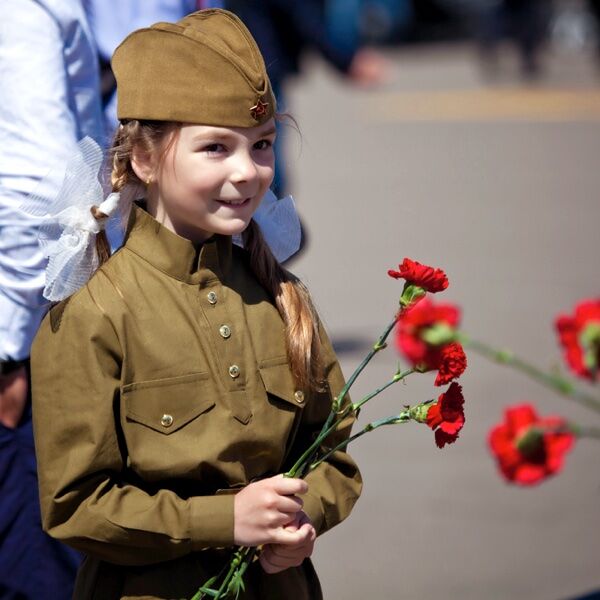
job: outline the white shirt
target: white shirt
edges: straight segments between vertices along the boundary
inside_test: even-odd
[[[17,208],[32,190],[46,198],[56,197],[60,180],[55,176],[40,185],[40,180],[51,172],[58,174],[76,150],[76,142],[88,134],[101,145],[105,145],[100,102],[96,50],[80,0],[1,0],[0,5],[0,359],[20,359],[28,357],[32,340],[48,305],[41,294],[44,283],[45,260],[38,246],[36,226]]]

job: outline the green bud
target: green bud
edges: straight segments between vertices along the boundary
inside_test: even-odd
[[[595,372],[598,368],[598,355],[600,352],[600,322],[590,322],[582,331],[579,337],[579,342],[582,349],[584,365],[588,371]]]
[[[400,300],[400,304],[404,309],[412,304],[417,300],[426,295],[426,290],[420,287],[413,284],[410,284],[407,282],[404,287]]]
[[[427,415],[431,406],[433,405],[433,401],[430,401],[426,403],[421,403],[413,407],[409,410],[409,414],[411,419],[420,423],[427,423]]]
[[[440,322],[425,330],[421,334],[421,338],[427,343],[434,346],[444,345],[456,340],[456,330],[446,323]]]

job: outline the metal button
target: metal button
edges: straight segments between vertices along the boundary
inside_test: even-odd
[[[240,375],[240,368],[236,365],[231,365],[229,368],[229,375],[233,378],[235,379],[236,378]]]
[[[222,325],[219,330],[220,335],[224,338],[226,339],[230,337],[231,335],[231,331],[230,327],[226,325]]]
[[[208,302],[213,305],[217,303],[217,295],[214,291],[210,291],[207,295]]]
[[[298,402],[296,403],[302,404],[304,401],[304,395],[303,391],[299,390],[297,390],[294,394],[295,400]]]
[[[173,419],[172,415],[166,414],[164,414],[161,418],[160,422],[163,427],[170,427],[173,423]]]

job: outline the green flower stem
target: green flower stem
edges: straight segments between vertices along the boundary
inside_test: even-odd
[[[340,393],[333,403],[331,412],[326,423],[327,428],[328,427],[338,411],[346,395],[358,377],[376,353],[386,348],[386,340],[396,324],[398,317],[400,313],[397,313],[392,321],[389,323],[384,331],[367,355],[355,370],[349,378],[346,384],[342,389]]]
[[[312,461],[313,455],[327,435],[337,426],[338,422],[333,422],[346,395],[360,374],[377,352],[383,350],[386,346],[386,340],[396,324],[399,313],[397,313],[373,346],[367,355],[351,375],[337,397],[333,401],[331,410],[325,422],[319,435],[313,443],[300,457],[288,472],[283,475],[290,477],[301,476],[304,467]]]
[[[392,379],[382,386],[366,396],[357,403],[349,405],[339,418],[338,423],[349,414],[352,412],[358,412],[361,407],[367,402],[379,394],[392,385],[404,379],[409,375],[417,371],[417,368],[411,368],[405,371],[397,373]]]
[[[220,600],[226,596],[222,595],[228,593],[228,587],[231,580],[236,570],[240,563],[245,552],[246,548],[240,547],[235,553],[229,564],[230,566],[229,570],[226,576],[218,590],[215,600]]]
[[[314,458],[314,454],[319,448],[322,443],[328,436],[334,430],[345,417],[354,412],[356,413],[364,404],[379,394],[392,385],[402,380],[417,370],[412,368],[402,372],[395,374],[392,379],[382,386],[369,394],[356,403],[348,405],[338,416],[336,420],[326,428],[327,422],[315,440],[296,462],[292,468],[284,475],[288,477],[294,477],[303,472],[308,465],[311,464]]]
[[[584,427],[571,422],[569,422],[567,426],[568,430],[579,438],[584,437],[600,439],[600,428],[594,427]]]
[[[324,461],[335,452],[345,447],[353,441],[383,425],[404,423],[411,420],[409,409],[408,409],[399,414],[372,422],[368,424],[360,431],[356,434],[346,439],[329,451],[318,460],[310,465],[309,469],[312,470],[316,468],[320,463]]]
[[[217,595],[215,596],[215,600],[222,600],[228,596],[230,591],[230,584],[234,577],[237,573],[239,568],[243,568],[243,572],[246,570],[247,566],[245,562],[251,553],[253,557],[254,548],[244,547],[240,547],[235,553],[231,561],[229,570],[221,585],[217,591]]]
[[[542,384],[568,397],[593,410],[600,412],[600,400],[591,395],[586,393],[579,389],[567,378],[557,374],[548,373],[531,364],[509,351],[496,349],[482,342],[472,339],[462,332],[456,332],[456,338],[462,345],[495,362],[513,367],[528,375]]]

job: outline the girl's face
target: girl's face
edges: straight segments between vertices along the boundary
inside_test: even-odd
[[[169,144],[162,160],[150,166],[151,174],[148,203],[150,213],[175,233],[194,241],[202,242],[215,233],[233,235],[241,233],[248,225],[272,181],[274,174],[274,158],[273,145],[275,138],[274,118],[263,124],[250,128],[236,128],[195,125],[183,125],[173,143]]]

